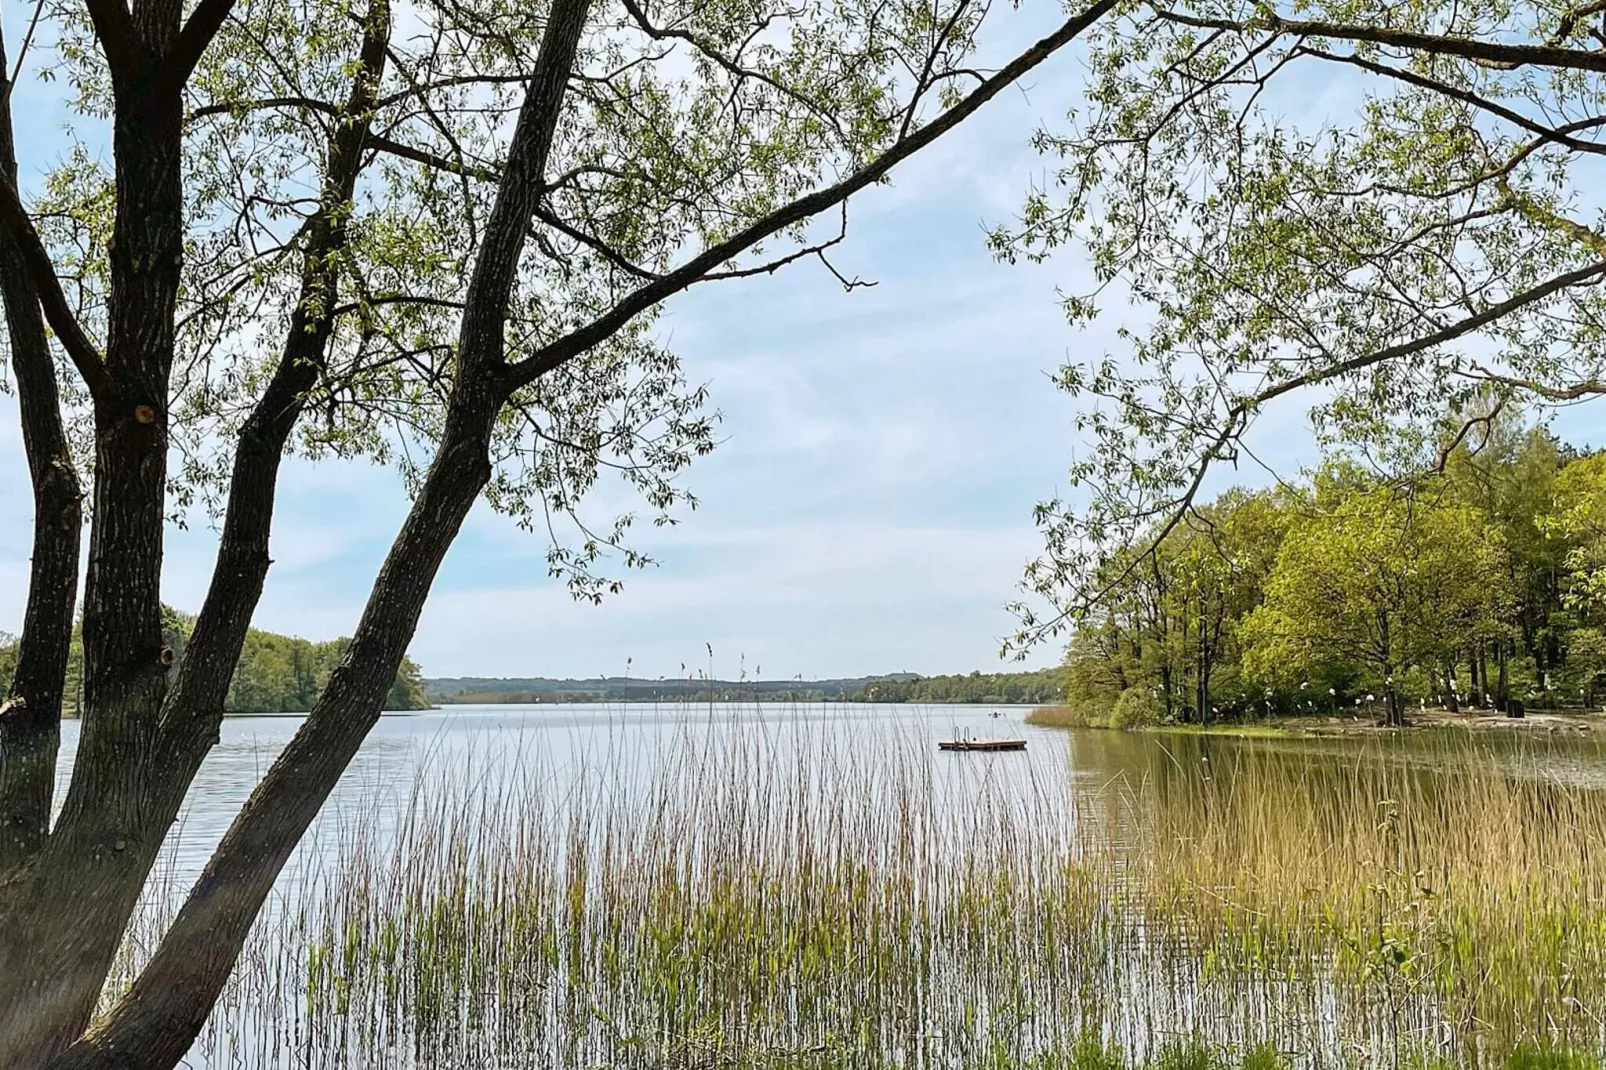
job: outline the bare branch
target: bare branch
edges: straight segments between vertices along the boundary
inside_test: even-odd
[[[8,108],[12,90],[19,78],[45,5],[45,0],[36,0],[35,7],[22,40],[15,64],[3,87],[0,87],[0,108]],[[0,69],[0,74],[5,73]]]
[[[333,103],[306,97],[285,96],[230,103],[217,103],[197,108],[187,115],[186,122],[193,122],[205,118],[220,115],[234,115],[256,110],[284,108],[289,109],[303,109],[337,117],[341,114],[341,109]]]

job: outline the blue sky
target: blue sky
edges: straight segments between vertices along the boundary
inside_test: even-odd
[[[1004,606],[1040,542],[1030,519],[1034,503],[1056,492],[1075,449],[1072,400],[1054,391],[1048,376],[1069,356],[1095,358],[1110,344],[1123,312],[1116,308],[1094,332],[1071,332],[1057,308],[1056,286],[1076,289],[1087,277],[1073,252],[1046,266],[996,264],[984,249],[984,226],[1008,219],[1043,164],[1026,143],[1037,122],[1059,122],[1079,83],[1080,63],[1067,54],[855,203],[849,239],[835,260],[844,273],[878,281],[849,295],[823,270],[803,265],[770,277],[701,289],[670,302],[661,323],[695,381],[706,381],[723,416],[720,448],[687,476],[704,505],[675,529],[641,532],[639,543],[661,561],[599,607],[574,603],[546,573],[545,543],[482,507],[476,510],[445,564],[411,650],[429,675],[594,675],[672,675],[707,664],[705,644],[713,645],[715,672],[816,677],[903,671],[930,673],[996,668],[999,641],[1014,625]],[[262,627],[317,639],[348,633],[408,502],[396,476],[371,464],[290,464],[282,480],[270,578],[256,621]],[[17,626],[25,596],[30,504],[12,401],[0,419],[0,628]],[[166,599],[184,609],[200,605],[216,542],[204,524],[171,534],[165,566]],[[63,111],[29,83],[19,89],[19,146],[25,182],[61,152]],[[1292,472],[1313,453],[1298,404],[1264,416],[1251,443]],[[1046,6],[1014,17],[1009,36],[1034,36],[1054,13]],[[13,50],[24,20],[13,0],[2,0],[0,11]],[[1038,650],[1028,664],[1051,664],[1058,650]],[[1241,472],[1241,482],[1265,483],[1265,473]]]

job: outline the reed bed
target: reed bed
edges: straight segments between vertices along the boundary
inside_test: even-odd
[[[268,908],[191,1061],[215,1066],[1064,1068],[1427,1065],[1587,1065],[1569,1053],[1600,1051],[1606,994],[1606,792],[1511,771],[1467,744],[1443,763],[1423,767],[1369,751],[1343,761],[1245,746],[1225,768],[1159,751],[1152,767],[1087,785],[1062,754],[939,757],[918,734],[869,748],[796,725],[693,733],[643,754],[624,732],[566,767],[507,740],[425,762],[401,796],[319,833]],[[135,971],[172,898],[159,889],[131,935],[113,990]]]

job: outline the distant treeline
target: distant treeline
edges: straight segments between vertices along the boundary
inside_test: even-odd
[[[1065,694],[1065,670],[1058,668],[1030,672],[990,674],[974,671],[966,675],[949,675],[919,678],[906,681],[878,681],[853,694],[854,701],[883,702],[986,704],[1035,704],[1061,702]]]
[[[807,681],[739,681],[701,679],[651,680],[635,678],[547,679],[450,678],[424,681],[428,699],[437,704],[518,704],[620,702],[804,702],[1027,703],[1058,702],[1064,697],[1063,669],[1050,669],[1037,672],[926,677],[905,673],[869,677]]]
[[[249,631],[225,702],[227,713],[285,713],[310,711],[350,641],[348,637],[319,642],[253,629]],[[386,701],[386,710],[413,710],[429,708],[418,664],[406,657]],[[194,617],[164,606],[163,630],[165,643],[173,649],[175,657],[172,673],[177,671],[194,624]],[[75,631],[67,671],[66,714],[75,714],[82,685],[82,649],[80,637]],[[8,686],[17,661],[15,640],[7,636],[0,643],[0,688]]]

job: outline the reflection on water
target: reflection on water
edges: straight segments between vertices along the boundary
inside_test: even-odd
[[[468,707],[383,718],[285,874],[230,990],[193,1055],[195,1065],[755,1065],[1020,1066],[1068,1050],[1088,1029],[1142,1053],[1178,1031],[1236,1044],[1269,1039],[1310,1065],[1346,1065],[1409,1049],[1482,1061],[1523,1036],[1599,1044],[1606,1001],[1606,865],[1593,850],[1606,831],[1606,750],[1592,737],[1434,732],[1394,737],[1292,739],[1034,729],[1018,708],[833,705]],[[167,912],[300,718],[233,718],[198,778],[116,984],[124,982]],[[939,754],[935,742],[958,732],[1027,737],[1025,753]]]
[[[676,704],[466,705],[383,716],[340,781],[308,839],[314,843],[336,842],[342,828],[381,820],[412,790],[420,771],[472,759],[479,776],[494,776],[499,765],[540,763],[545,789],[566,795],[576,779],[646,780],[687,749],[735,736],[772,741],[784,749],[803,743],[875,753],[879,748],[929,743],[958,734],[1008,734],[1030,740],[1026,754],[958,754],[937,773],[954,775],[956,784],[983,787],[993,778],[1022,779],[1045,773],[1063,782],[1073,750],[1062,731],[1024,724],[1027,707],[959,706],[918,707],[843,703],[800,705]],[[200,768],[168,847],[167,862],[174,880],[194,878],[265,770],[303,722],[302,715],[236,716],[224,720],[219,741]],[[77,721],[63,723],[63,752],[58,768],[58,802],[70,777],[78,739]],[[1096,769],[1069,775],[1099,777]]]
[[[791,745],[801,739],[873,753],[882,746],[930,743],[964,733],[1019,736],[1029,740],[1026,754],[953,754],[934,768],[939,778],[978,789],[991,779],[1059,781],[1085,792],[1203,762],[1228,771],[1241,756],[1279,754],[1338,769],[1350,762],[1383,760],[1435,770],[1460,759],[1438,731],[1394,737],[1241,737],[1195,734],[1046,729],[1024,723],[1024,707],[835,704],[793,705],[591,705],[457,706],[423,712],[387,714],[373,730],[327,804],[314,839],[322,842],[343,825],[374,820],[411,788],[420,769],[468,755],[486,763],[486,776],[499,760],[540,758],[553,788],[576,776],[651,777],[667,757],[709,738],[748,735]],[[249,793],[303,720],[300,715],[234,717],[224,720],[221,737],[196,776],[169,849],[175,878],[194,877]],[[1513,776],[1541,778],[1584,788],[1606,788],[1606,737],[1513,731],[1482,733],[1473,743]],[[57,788],[69,779],[77,740],[77,721],[66,721]]]

